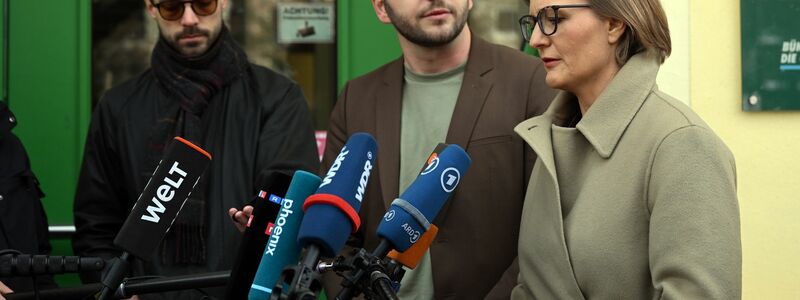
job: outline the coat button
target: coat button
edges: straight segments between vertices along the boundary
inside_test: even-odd
[[[3,195],[0,195],[0,201],[4,200],[4,199]]]
[[[9,117],[9,122],[14,123],[15,122],[15,118],[13,117]]]

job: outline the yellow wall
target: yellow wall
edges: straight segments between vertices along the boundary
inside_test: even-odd
[[[738,177],[738,191],[741,214],[743,253],[743,299],[800,299],[800,112],[768,112],[748,113],[741,110],[741,50],[739,0],[703,0],[691,2],[690,24],[691,28],[691,105],[729,146],[736,158]]]

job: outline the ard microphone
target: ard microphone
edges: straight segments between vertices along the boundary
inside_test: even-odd
[[[304,204],[306,216],[301,225],[298,238],[299,243],[302,247],[316,246],[323,257],[335,257],[342,248],[350,234],[358,229],[360,225],[359,211],[370,175],[377,157],[377,144],[373,137],[365,133],[356,133],[349,138],[332,165],[315,194],[307,198]]]
[[[284,173],[275,172],[265,179],[266,184],[264,188],[258,192],[255,198],[251,203],[253,210],[242,237],[238,252],[230,273],[230,279],[227,285],[224,299],[234,300],[247,298],[249,287],[254,278],[269,238],[269,231],[273,222],[281,210],[281,203],[286,195],[292,177]]]
[[[432,243],[438,233],[438,226],[431,224],[430,228],[424,233],[420,239],[404,252],[399,252],[396,250],[392,250],[385,256],[404,266],[410,269],[415,269],[419,262],[420,262]]]
[[[211,161],[211,155],[199,147],[180,137],[175,137],[173,141],[166,149],[163,157],[138,199],[126,221],[114,240],[114,244],[124,250],[119,260],[115,262],[103,278],[102,283],[104,287],[101,292],[100,299],[110,299],[127,271],[127,263],[130,254],[146,260],[151,258],[164,237],[201,176]]]
[[[304,171],[297,171],[292,180],[285,197],[282,202],[280,212],[274,220],[268,242],[258,265],[256,274],[249,289],[248,298],[252,300],[257,299],[268,299],[272,292],[273,285],[277,282],[281,272],[285,266],[297,263],[300,253],[300,248],[297,243],[297,236],[303,216],[302,204],[305,199],[316,191],[322,181],[318,176]]]
[[[423,233],[429,229],[433,220],[450,195],[455,189],[471,163],[471,159],[461,147],[451,144],[444,149],[438,156],[430,160],[429,164],[399,198],[395,199],[379,225],[377,232],[378,236],[390,242],[393,248],[400,252],[404,252],[419,240]]]

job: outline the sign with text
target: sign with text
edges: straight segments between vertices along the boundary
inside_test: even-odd
[[[794,0],[741,0],[742,64],[742,110],[749,111],[800,110],[800,1]]]
[[[282,44],[303,43],[333,43],[335,29],[334,25],[335,9],[333,3],[290,3],[278,3],[278,42]]]

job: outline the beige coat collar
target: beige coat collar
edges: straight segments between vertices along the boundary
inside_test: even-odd
[[[644,53],[640,53],[632,57],[621,69],[584,116],[576,127],[592,145],[601,157],[608,159],[612,154],[626,129],[650,93],[657,88],[655,83],[660,64],[654,58]],[[537,153],[544,162],[547,168],[555,179],[553,160],[552,142],[550,130],[552,124],[563,124],[571,111],[569,107],[574,106],[577,100],[574,94],[562,91],[556,97],[548,109],[543,115],[529,119],[519,124],[515,130]]]

